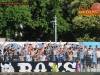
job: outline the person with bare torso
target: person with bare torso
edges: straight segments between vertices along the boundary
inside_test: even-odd
[[[71,50],[69,53],[69,61],[73,61],[73,52]]]

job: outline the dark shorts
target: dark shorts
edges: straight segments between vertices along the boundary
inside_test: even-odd
[[[87,66],[91,67],[91,63],[90,62],[86,62],[86,66],[89,67]]]
[[[90,59],[86,60],[86,66],[89,67],[87,66],[91,67],[92,61],[93,60]]]
[[[100,58],[97,58],[97,63],[100,63]]]
[[[81,63],[84,64],[85,59],[81,59]]]

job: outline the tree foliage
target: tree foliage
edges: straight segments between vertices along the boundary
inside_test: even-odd
[[[32,22],[31,16],[30,12],[29,7],[28,5],[10,5],[6,4],[4,5],[0,5],[0,10],[1,8],[0,13],[1,11],[1,15],[0,18],[1,16],[1,21],[0,25],[1,29],[0,28],[1,32],[0,31],[1,35],[3,32],[3,36],[5,36],[7,38],[14,38],[15,31],[17,31],[19,33],[18,29],[19,27],[19,23],[22,23],[25,27],[26,25],[30,26]],[[7,3],[8,2],[14,2],[11,0],[6,0]],[[1,2],[5,2],[5,1],[1,0]]]
[[[100,37],[99,32],[100,34],[100,16],[94,16],[90,17],[84,16],[79,16],[78,13],[78,7],[83,5],[86,6],[90,5],[90,6],[95,2],[99,2],[99,0],[68,0],[52,0],[54,1],[48,0],[12,0],[0,0],[0,2],[29,2],[29,5],[0,5],[0,33],[1,37],[11,38],[14,39],[23,41],[27,40],[34,41],[41,39],[39,40],[44,41],[50,40],[54,41],[54,32],[53,23],[50,22],[54,20],[54,17],[56,14],[57,18],[57,28],[58,40],[67,41],[96,41],[96,39]],[[23,29],[22,30],[19,26],[19,24],[21,24],[23,25]],[[18,34],[17,38],[15,38],[15,32],[19,33]],[[20,33],[21,31],[23,34],[23,36],[21,38]]]

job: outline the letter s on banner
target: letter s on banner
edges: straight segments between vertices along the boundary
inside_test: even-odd
[[[41,72],[39,71],[43,72],[46,72],[48,70],[44,67],[46,66],[42,63],[38,63],[35,68],[34,71],[35,72]],[[41,64],[42,68],[40,71],[39,67]]]
[[[76,64],[77,63],[72,63],[68,62],[64,64],[64,69],[65,67],[66,71],[75,72],[75,69],[72,68],[75,68]],[[71,69],[69,66],[70,64],[72,67]]]
[[[20,68],[19,72],[31,72],[32,68],[32,66],[28,63],[20,63],[16,64],[21,67]],[[26,69],[26,65],[28,68],[29,69]]]

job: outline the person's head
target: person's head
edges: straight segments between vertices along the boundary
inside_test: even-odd
[[[87,48],[86,44],[84,47],[85,48]]]
[[[24,47],[26,47],[26,44],[24,44]]]
[[[84,48],[80,48],[80,51],[84,50],[82,49]]]
[[[72,55],[74,53],[71,51],[68,53]]]
[[[88,48],[88,51],[92,50],[90,49],[92,48]]]
[[[52,63],[55,65],[56,65],[56,62]]]
[[[66,42],[66,44],[67,46],[68,42]]]
[[[92,47],[90,44],[89,46],[90,50]]]
[[[22,50],[25,50],[25,47],[23,47]]]
[[[80,64],[80,60],[77,60],[76,63]]]
[[[32,44],[29,44],[30,47]]]
[[[71,50],[71,47],[69,47],[69,50]]]
[[[13,47],[13,44],[11,44],[11,47]]]
[[[79,45],[78,45],[75,47],[79,49]]]
[[[41,44],[44,45],[44,43]]]
[[[98,48],[98,45],[94,46],[97,48]]]

